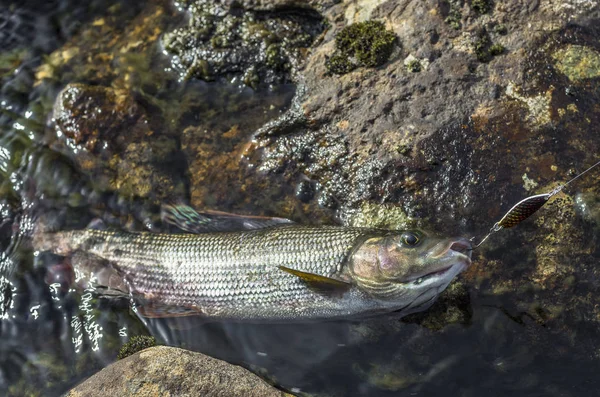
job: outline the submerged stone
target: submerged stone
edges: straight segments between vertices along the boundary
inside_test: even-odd
[[[183,186],[181,177],[177,175],[178,164],[176,143],[169,135],[156,131],[151,118],[144,108],[135,100],[130,92],[106,87],[71,84],[60,92],[55,103],[53,116],[57,137],[53,144],[54,148],[74,158],[81,168],[92,176],[96,185],[101,188],[111,188],[129,197],[139,197],[164,199],[169,196],[183,194]]]
[[[595,192],[584,192],[582,193],[578,193],[575,197],[575,205],[578,212],[585,220],[592,222],[597,226],[600,226],[600,196]]]

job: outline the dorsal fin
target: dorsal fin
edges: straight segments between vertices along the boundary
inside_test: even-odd
[[[283,266],[278,266],[279,269],[295,276],[302,280],[307,286],[309,288],[315,292],[326,295],[339,295],[348,291],[352,284],[343,281],[320,275],[301,271]]]
[[[184,204],[166,204],[161,206],[161,217],[163,222],[173,225],[184,231],[191,233],[199,233],[211,231],[209,228],[210,219],[201,215],[191,207]]]
[[[171,224],[187,232],[197,234],[211,232],[221,232],[259,229],[284,224],[292,224],[292,221],[284,218],[240,215],[215,211],[207,211],[199,212],[187,205],[183,204],[168,204],[161,207],[161,215],[164,222]]]

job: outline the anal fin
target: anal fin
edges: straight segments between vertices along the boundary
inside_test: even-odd
[[[175,306],[162,303],[162,302],[150,300],[141,300],[137,302],[136,301],[135,310],[140,316],[148,318],[167,318],[176,317],[199,316],[204,314],[200,308],[196,306]]]

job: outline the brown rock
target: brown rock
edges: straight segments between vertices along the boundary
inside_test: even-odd
[[[481,200],[488,192],[509,191],[501,205],[508,206],[528,192],[508,178],[495,178],[497,165],[506,161],[505,152],[515,156],[518,170],[535,167],[536,177],[546,184],[555,180],[557,175],[549,177],[542,159],[556,152],[553,139],[570,146],[560,128],[564,126],[581,135],[599,115],[592,107],[586,112],[569,111],[576,101],[588,103],[586,97],[596,95],[583,84],[575,90],[561,75],[542,72],[557,62],[588,65],[578,59],[596,59],[586,54],[596,54],[593,44],[597,29],[592,21],[600,10],[597,3],[545,3],[525,8],[517,1],[489,2],[489,13],[480,14],[468,6],[460,6],[461,23],[459,30],[448,23],[450,2],[361,0],[341,3],[321,10],[332,26],[314,46],[297,81],[302,87],[294,101],[296,105],[277,122],[268,124],[255,135],[264,156],[253,165],[261,170],[294,178],[300,173],[316,181],[320,188],[317,197],[331,196],[340,208],[357,208],[366,200],[397,203],[412,217],[440,219],[440,213],[456,220],[468,219],[469,229],[490,227],[471,218],[492,219],[473,215],[494,211],[499,203],[494,200]],[[326,63],[335,51],[335,36],[350,24],[370,20],[382,21],[398,38],[397,46],[388,61],[378,68],[358,68],[342,76],[328,73]],[[556,61],[545,53],[555,48],[558,57],[573,46],[576,36],[578,48],[588,49],[571,60]],[[421,69],[417,74],[406,69],[407,60],[419,60]],[[574,157],[593,163],[586,151],[575,149]],[[589,134],[581,138],[591,147],[597,148],[595,136]],[[557,168],[564,171],[570,167],[563,156],[557,159]],[[487,54],[480,53],[495,44],[505,50]],[[588,76],[595,75],[591,66],[583,66]],[[536,140],[540,145],[524,144]],[[447,217],[439,224],[449,224]]]
[[[292,396],[274,388],[246,369],[197,353],[171,347],[159,346],[144,350],[122,360],[116,362],[102,370],[68,392],[66,396],[77,397],[103,395],[124,396],[192,396],[215,397],[236,396],[259,397]]]
[[[167,197],[183,195],[183,187],[178,172],[178,146],[173,138],[163,131],[162,126],[153,120],[144,107],[139,104],[128,90],[80,84],[69,84],[59,94],[55,102],[53,116],[58,140],[53,143],[53,148],[67,154],[75,160],[81,168],[92,176],[100,187],[113,189],[128,197],[155,197],[162,201]]]
[[[57,128],[76,145],[82,145],[89,151],[94,152],[109,144],[114,147],[119,146],[122,142],[141,138],[145,135],[150,135],[150,131],[142,111],[127,91],[98,86],[89,86],[82,84],[70,84],[58,95],[54,109],[54,117]]]

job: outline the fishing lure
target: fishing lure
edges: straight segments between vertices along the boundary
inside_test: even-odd
[[[477,244],[473,245],[473,249],[477,248],[481,245],[493,234],[505,228],[510,228],[517,225],[532,215],[548,202],[549,199],[560,192],[571,183],[600,164],[600,160],[593,165],[573,178],[549,192],[528,197],[515,204],[500,220],[493,225],[486,236]],[[475,237],[470,240],[474,241]]]

